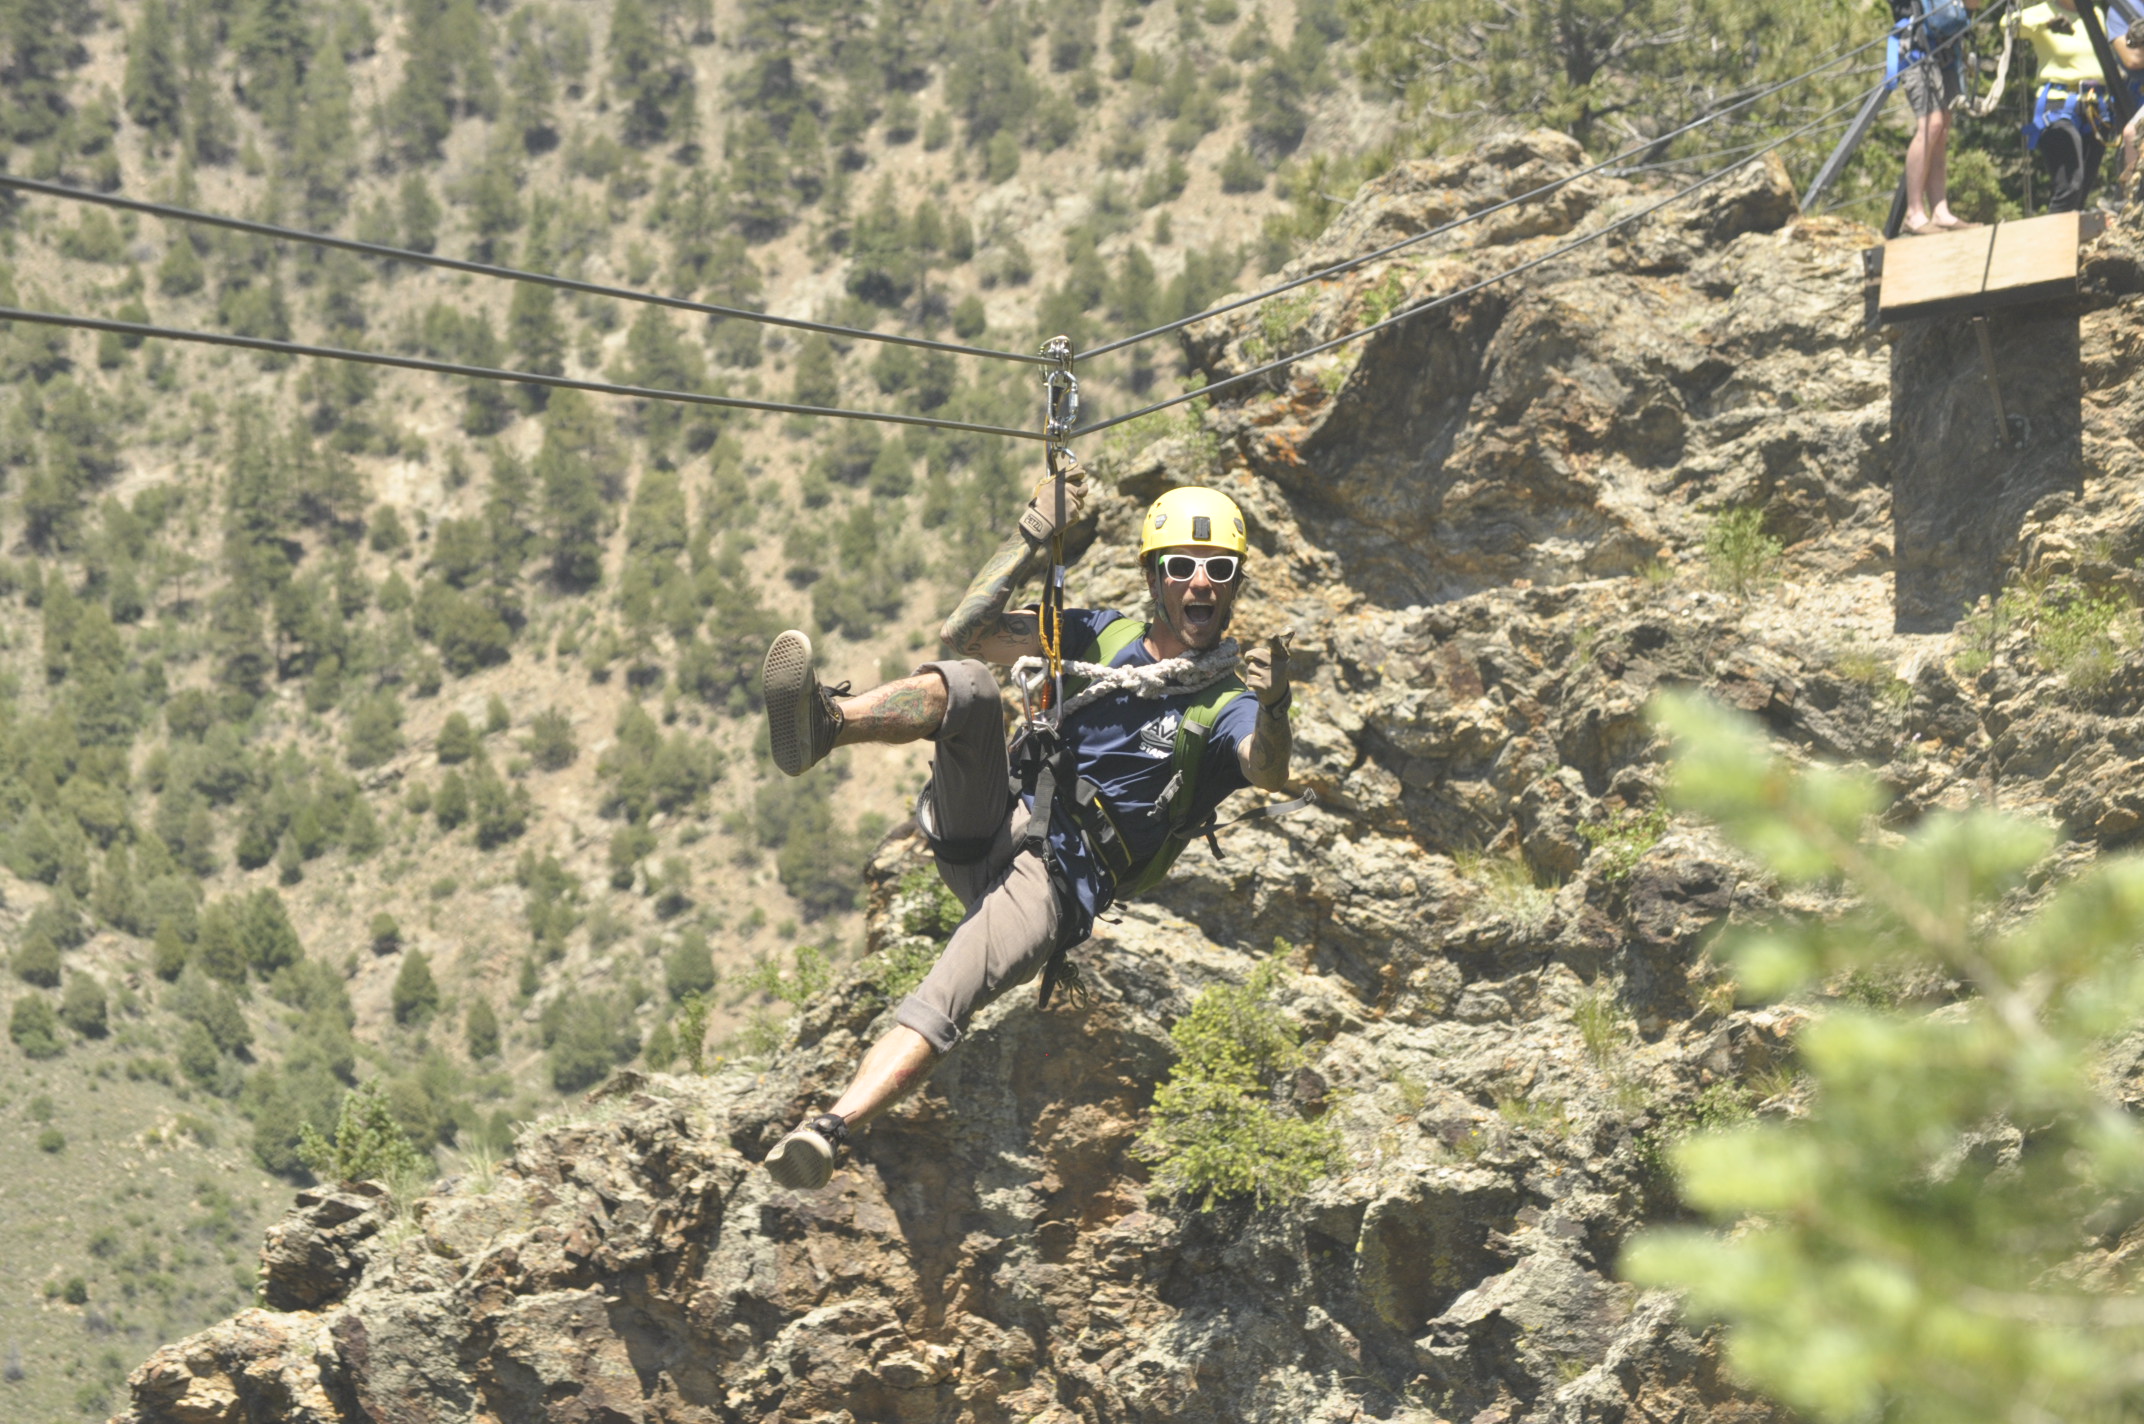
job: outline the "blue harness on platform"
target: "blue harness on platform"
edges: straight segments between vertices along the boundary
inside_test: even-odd
[[[2104,142],[2114,126],[2114,113],[2110,95],[2104,84],[2069,85],[2049,82],[2038,90],[2031,118],[2023,127],[2028,147],[2035,150],[2045,130],[2057,124],[2069,124],[2078,134],[2090,136]]]

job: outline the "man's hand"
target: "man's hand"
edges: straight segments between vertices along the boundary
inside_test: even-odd
[[[1079,520],[1089,490],[1087,472],[1068,450],[1063,457],[1065,464],[1065,520],[1061,527],[1057,521],[1055,480],[1046,476],[1019,521],[1020,532],[1032,547],[1040,548],[1054,535]]]
[[[1292,631],[1286,634],[1275,635],[1262,644],[1255,645],[1242,655],[1241,674],[1247,687],[1258,700],[1262,709],[1269,713],[1284,712],[1290,703],[1292,691],[1288,668],[1289,654],[1286,639],[1292,635]]]
[[[1238,744],[1237,755],[1247,780],[1258,788],[1275,791],[1286,788],[1293,735],[1288,716],[1292,697],[1287,640],[1293,632],[1274,636],[1248,650],[1241,658],[1240,673],[1248,689],[1258,700],[1260,709],[1250,736]]]

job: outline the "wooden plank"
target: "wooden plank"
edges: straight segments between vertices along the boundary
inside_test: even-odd
[[[2078,214],[2072,212],[2001,223],[1995,229],[1984,289],[1990,295],[2013,288],[2040,288],[2055,283],[2074,287],[2078,275],[2080,238]]]
[[[1994,233],[1991,227],[1977,227],[1896,239],[1887,243],[1879,297],[1879,310],[1886,320],[1976,301],[1982,294]]]

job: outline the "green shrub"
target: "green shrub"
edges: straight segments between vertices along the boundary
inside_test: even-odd
[[[42,994],[32,991],[17,999],[11,1012],[9,1030],[11,1040],[26,1057],[33,1059],[48,1059],[60,1055],[63,1046],[58,1031],[58,1021],[50,1003]]]
[[[1223,192],[1235,194],[1257,192],[1265,187],[1267,176],[1264,165],[1245,147],[1239,144],[1226,154],[1219,169]]]
[[[615,1065],[630,1060],[639,1049],[639,1040],[632,1027],[631,1005],[623,995],[611,993],[581,994],[568,992],[547,1005],[539,1020],[540,1039],[548,1055],[553,1086],[561,1092],[575,1092],[599,1082]]]
[[[468,1055],[473,1061],[495,1056],[500,1050],[501,1041],[500,1028],[496,1013],[487,1000],[479,998],[471,1005],[465,1020],[465,1039]]]
[[[84,1038],[103,1038],[108,1030],[108,1006],[106,994],[101,984],[93,975],[79,972],[71,976],[62,998],[59,1017],[65,1025]]]
[[[440,992],[423,951],[413,949],[407,953],[391,989],[391,1005],[395,1022],[405,1025],[421,1024],[429,1020],[439,1007]]]
[[[1586,823],[1579,827],[1580,834],[1602,855],[1594,877],[1605,884],[1619,884],[1628,880],[1641,860],[1664,837],[1670,816],[1665,805],[1657,804],[1644,810],[1626,807],[1606,823]]]
[[[963,906],[932,867],[911,870],[898,881],[888,910],[900,931],[866,966],[874,984],[890,1003],[902,999],[923,981],[966,912]]]
[[[476,732],[463,714],[456,712],[449,715],[435,740],[435,751],[438,761],[444,765],[455,765],[467,761],[481,751],[481,744]]]
[[[26,936],[11,958],[10,966],[15,974],[25,982],[43,988],[56,988],[61,981],[62,960],[60,951],[47,934],[37,933]]]
[[[578,757],[578,747],[570,718],[555,706],[535,715],[522,745],[539,769],[549,772],[559,771],[572,764]]]
[[[40,1150],[49,1154],[57,1154],[65,1149],[68,1140],[61,1130],[55,1127],[47,1126],[38,1133],[36,1144]]]
[[[369,1079],[344,1097],[332,1137],[325,1136],[309,1121],[301,1129],[297,1154],[305,1167],[326,1182],[377,1180],[386,1184],[400,1195],[413,1185],[430,1163],[419,1153],[396,1118],[378,1079]]]
[[[369,939],[373,952],[381,954],[390,953],[401,946],[401,932],[399,924],[394,915],[384,910],[373,915],[369,925]]]
[[[1338,1168],[1340,1147],[1337,1131],[1329,1124],[1303,1120],[1272,1102],[1272,1089],[1280,1076],[1305,1062],[1300,1029],[1272,1000],[1287,970],[1277,955],[1261,964],[1243,985],[1217,985],[1202,992],[1189,1013],[1170,1030],[1179,1059],[1156,1093],[1150,1122],[1134,1149],[1155,1166],[1156,1184],[1168,1192],[1198,1197],[1203,1210],[1219,1199],[1251,1197],[1261,1206],[1290,1200]]]
[[[1709,577],[1716,586],[1738,598],[1746,597],[1753,588],[1775,577],[1785,548],[1779,540],[1763,532],[1763,510],[1754,507],[1721,512],[1710,524],[1704,543]]]
[[[351,768],[364,769],[379,765],[399,752],[403,744],[401,732],[402,707],[392,693],[380,692],[360,700],[351,712],[345,734],[345,756]]]
[[[686,931],[665,957],[664,964],[666,990],[673,1000],[681,1000],[694,995],[707,996],[716,986],[719,976],[713,964],[711,948],[706,936],[696,931]]]
[[[697,1076],[705,1071],[705,1043],[708,1023],[713,1007],[712,999],[701,995],[690,995],[679,1003],[673,1031],[676,1055],[682,1058],[688,1071]]]

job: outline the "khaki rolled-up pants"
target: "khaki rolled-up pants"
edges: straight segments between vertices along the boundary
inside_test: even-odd
[[[940,1054],[951,1050],[971,1017],[998,997],[1035,976],[1047,962],[1057,942],[1061,920],[1060,904],[1042,859],[1022,844],[1029,812],[1009,795],[1005,720],[996,680],[982,661],[960,660],[928,663],[917,671],[936,671],[946,682],[949,703],[936,739],[928,797],[931,826],[942,841],[988,841],[988,854],[967,865],[938,858],[940,876],[968,910],[931,971],[898,1008],[897,1021],[921,1034]]]

